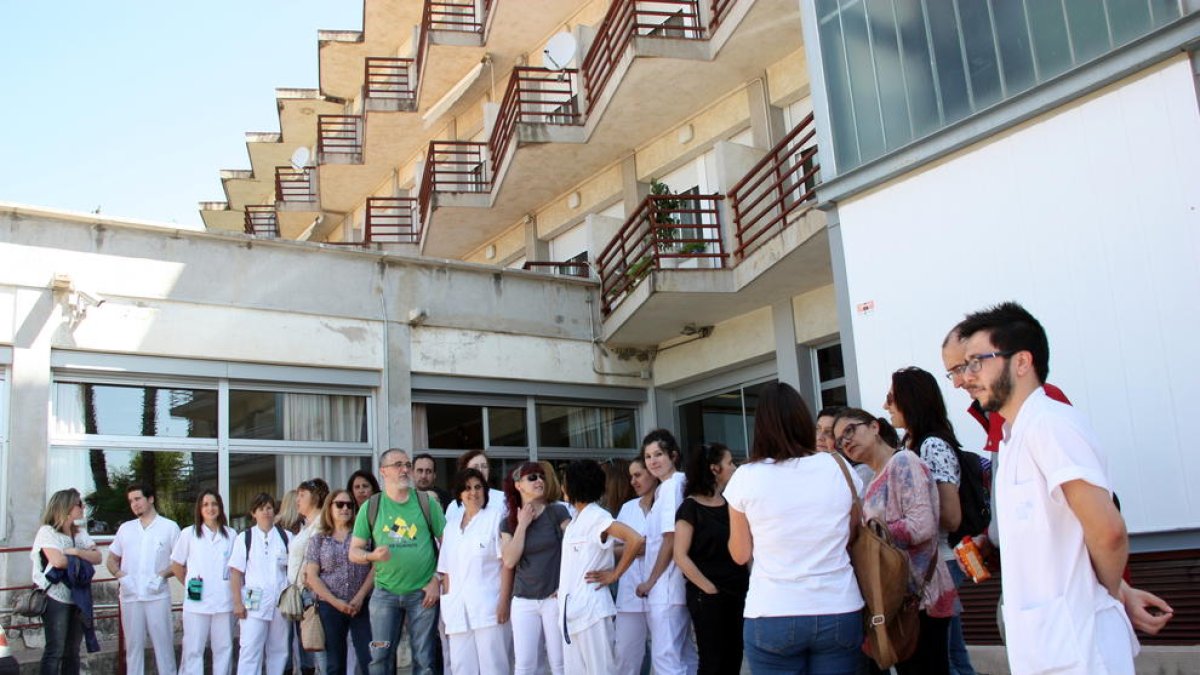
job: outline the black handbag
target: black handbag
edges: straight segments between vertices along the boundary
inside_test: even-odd
[[[47,607],[47,596],[46,591],[40,588],[35,588],[18,595],[14,607],[14,612],[22,616],[29,617],[40,617],[44,615]]]

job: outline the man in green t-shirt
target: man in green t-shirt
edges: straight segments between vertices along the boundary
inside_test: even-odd
[[[370,675],[387,675],[388,665],[392,663],[401,628],[407,621],[413,659],[413,675],[432,675],[442,669],[437,662],[439,580],[435,574],[436,564],[435,538],[440,542],[445,523],[444,512],[436,499],[429,500],[428,522],[422,510],[417,492],[411,485],[410,476],[412,465],[405,451],[392,447],[379,458],[384,490],[371,500],[379,499],[373,530],[370,521],[371,501],[362,504],[355,522],[349,555],[351,562],[374,565],[375,583],[369,606],[372,633]]]

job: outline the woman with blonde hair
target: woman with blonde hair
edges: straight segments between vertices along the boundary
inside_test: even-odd
[[[298,490],[292,489],[285,493],[279,503],[279,509],[275,517],[274,522],[293,535],[298,533],[302,524],[302,517],[299,509],[298,498]]]
[[[80,672],[79,645],[83,637],[84,623],[81,609],[73,602],[70,590],[65,583],[52,583],[45,577],[50,568],[64,570],[68,568],[70,555],[93,565],[100,563],[101,556],[89,534],[76,523],[84,518],[82,497],[74,488],[57,491],[52,495],[43,513],[41,526],[37,532],[30,552],[33,583],[46,591],[47,601],[43,621],[45,646],[41,660],[41,675],[74,675]]]

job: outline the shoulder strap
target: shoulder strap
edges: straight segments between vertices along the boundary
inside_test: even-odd
[[[422,513],[434,549],[435,557],[439,555],[440,549],[435,535],[433,531],[430,513],[430,501],[429,494],[425,491],[414,488],[417,498],[418,504]]]
[[[367,550],[373,550],[375,546],[374,533],[380,505],[380,498],[381,493],[376,493],[369,498],[368,503],[368,523],[369,527],[368,542]]]
[[[284,529],[280,524],[277,523],[273,526],[281,539],[283,543],[285,548],[285,552],[287,552],[289,548],[289,539]]]
[[[861,510],[861,499],[854,485],[849,473],[849,470],[844,460],[839,453],[835,452],[832,455],[839,467],[844,477],[845,481],[852,496],[853,506]]]
[[[245,566],[248,572],[248,565],[250,557],[251,541],[251,530],[253,526],[249,526],[244,532],[245,548]]]

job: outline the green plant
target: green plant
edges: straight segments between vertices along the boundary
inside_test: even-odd
[[[704,242],[690,242],[682,245],[680,249],[680,253],[685,254],[705,253],[707,249],[707,244]]]
[[[673,212],[681,207],[682,201],[676,198],[653,200],[654,212],[652,223],[655,227],[656,237],[656,247],[660,252],[669,251],[674,247],[674,241],[678,235],[678,230],[675,226],[679,222]],[[653,178],[650,182],[650,195],[660,197],[674,195],[669,186]]]
[[[625,273],[626,277],[636,282],[640,280],[649,270],[651,263],[651,259],[648,255],[641,258],[626,269]]]

